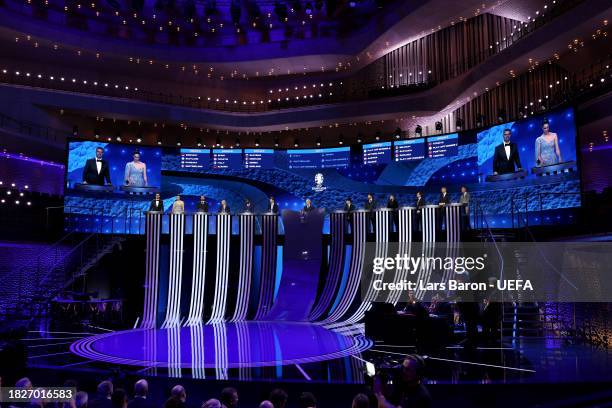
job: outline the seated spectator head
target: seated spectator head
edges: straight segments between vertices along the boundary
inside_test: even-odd
[[[185,388],[181,385],[176,385],[172,388],[171,393],[171,397],[176,399],[184,403],[186,400],[186,392]]]
[[[317,402],[315,397],[312,393],[308,392],[304,392],[299,396],[298,403],[298,407],[303,408],[316,408],[317,406]]]
[[[110,399],[113,393],[113,385],[111,381],[106,380],[101,382],[100,382],[97,387],[97,393],[99,397],[104,398],[108,398]]]
[[[278,388],[271,391],[269,398],[270,402],[272,402],[274,408],[285,408],[285,407],[287,403],[288,397],[287,393],[283,390]]]
[[[15,387],[18,388],[32,389],[33,387],[33,385],[29,378],[25,377],[24,377],[20,379],[15,383]]]
[[[421,379],[421,374],[423,363],[422,357],[415,355],[409,355],[402,361],[401,378],[403,385],[412,385],[420,383]]]
[[[172,396],[171,395],[164,403],[162,407],[163,408],[184,408],[185,406],[184,402],[183,402],[179,399]]]
[[[78,408],[87,408],[88,402],[88,396],[87,392],[81,391],[80,391],[76,393],[75,400],[75,407]]]
[[[352,408],[369,408],[370,404],[370,402],[368,396],[362,393],[360,393],[355,396],[352,402]]]
[[[117,388],[112,394],[111,400],[113,408],[127,408],[128,399],[127,392],[121,388]]]
[[[260,403],[259,408],[274,408],[274,405],[269,400],[265,400]]]
[[[226,387],[221,391],[220,400],[223,405],[227,408],[233,408],[237,407],[239,399],[237,390],[232,387]]]
[[[140,379],[135,383],[134,388],[134,393],[135,397],[146,397],[148,393],[148,382],[144,379]]]
[[[202,403],[202,408],[223,408],[223,406],[219,400],[215,399],[210,399]]]

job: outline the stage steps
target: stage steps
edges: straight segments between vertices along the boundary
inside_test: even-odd
[[[52,262],[44,262],[49,256],[49,250],[42,252],[38,258],[24,267],[14,271],[8,278],[13,284],[10,289],[0,290],[0,295],[4,300],[0,310],[0,316],[15,318],[27,318],[31,319],[44,316],[47,312],[50,301],[70,286],[77,279],[83,276],[105,255],[111,251],[125,239],[124,237],[93,233],[85,236],[73,234],[69,234],[49,248],[61,247],[68,248],[58,256],[54,254]]]

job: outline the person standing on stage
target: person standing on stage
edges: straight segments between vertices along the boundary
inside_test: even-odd
[[[172,211],[171,209],[172,214],[184,214],[185,210],[184,207],[184,203],[181,199],[180,195],[177,195],[176,199],[172,206]]]
[[[466,186],[464,184],[461,188],[461,195],[459,201],[463,206],[461,213],[461,225],[464,230],[470,229],[470,201],[471,197]]]
[[[446,227],[446,208],[445,210],[446,205],[450,204],[450,197],[445,186],[442,186],[439,198],[439,204],[438,204],[440,208],[438,210],[440,215],[439,220],[439,229],[442,230],[443,226]]]
[[[197,205],[196,210],[198,212],[204,213],[208,213],[209,211],[209,206],[205,196],[201,195],[203,196],[200,196],[200,200]]]
[[[221,200],[221,201],[219,209],[219,213],[224,214],[230,214],[230,208],[227,203],[225,199]]]
[[[251,201],[247,198],[245,201],[243,213],[253,213],[254,211],[253,205]]]
[[[522,170],[517,144],[510,141],[512,134],[511,129],[505,129],[503,133],[503,142],[495,148],[493,159],[493,175],[512,173],[515,173],[515,164],[517,172]]]
[[[155,196],[154,200],[152,200],[149,209],[149,211],[163,212],[164,210],[164,206],[159,193],[156,193]]]
[[[110,186],[111,182],[108,162],[103,158],[104,150],[102,147],[97,147],[95,153],[95,158],[89,159],[87,160],[83,170],[82,179],[83,184],[89,184],[102,186],[106,184]]]
[[[417,232],[422,230],[422,216],[421,216],[423,208],[426,204],[425,200],[421,191],[417,191],[416,196],[416,200],[415,205],[416,209],[415,214],[416,219],[414,224],[416,227]]]
[[[351,229],[350,230],[352,234],[352,227],[353,223],[352,222],[352,214],[355,210],[356,209],[350,197],[346,197],[345,204],[343,209],[346,213],[345,215],[345,219],[348,229]]]
[[[310,213],[313,209],[314,211],[314,207],[310,198],[307,198],[305,202],[305,204],[302,210],[303,213]]]
[[[272,196],[270,196],[267,211],[268,213],[277,214],[278,214],[279,210],[278,206],[275,201],[275,198]]]
[[[375,228],[375,215],[374,211],[377,209],[377,205],[372,193],[368,193],[366,202],[364,208],[368,212],[366,216],[367,218],[368,232],[373,232]]]
[[[398,202],[393,194],[391,194],[388,199],[387,204],[387,209],[393,210],[391,211],[390,218],[389,232],[395,231],[398,231],[399,222],[399,218],[398,207],[399,207]]]

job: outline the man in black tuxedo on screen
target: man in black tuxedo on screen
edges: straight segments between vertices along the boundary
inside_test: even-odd
[[[510,141],[512,134],[511,129],[505,129],[503,133],[503,143],[497,146],[495,149],[493,160],[493,175],[512,173],[522,170],[517,144]]]
[[[103,159],[104,149],[101,147],[96,147],[96,157],[87,160],[83,170],[82,181],[85,184],[99,185],[102,186],[106,184],[111,184],[108,162]]]
[[[164,205],[159,193],[155,193],[155,199],[151,201],[150,208],[149,206],[149,211],[163,212],[164,210]]]

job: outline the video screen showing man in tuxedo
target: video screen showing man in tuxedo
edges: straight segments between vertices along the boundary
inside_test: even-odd
[[[97,147],[95,151],[95,158],[88,159],[83,169],[82,180],[84,184],[100,185],[111,184],[110,172],[108,162],[103,158],[104,150],[102,147]]]
[[[493,175],[512,173],[522,170],[517,144],[511,141],[512,133],[511,129],[505,129],[503,132],[503,142],[495,148],[493,160]]]

